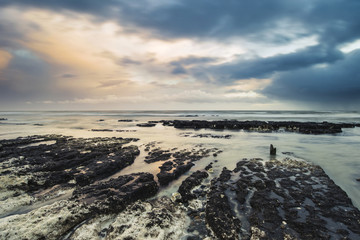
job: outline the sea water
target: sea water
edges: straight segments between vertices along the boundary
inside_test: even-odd
[[[132,165],[120,171],[117,175],[127,174],[137,172],[149,172],[155,174],[159,171],[160,162],[149,164],[143,162],[146,154],[144,145],[151,142],[156,142],[156,146],[165,149],[190,149],[200,145],[205,148],[217,148],[224,151],[217,156],[210,156],[194,163],[196,164],[189,172],[167,187],[160,190],[159,195],[170,195],[177,190],[183,179],[196,170],[201,169],[213,161],[214,176],[220,173],[223,167],[233,170],[238,161],[244,158],[261,158],[265,160],[270,159],[269,152],[269,145],[273,144],[277,149],[277,159],[282,159],[289,156],[296,159],[303,159],[321,166],[334,182],[346,191],[356,207],[360,208],[360,182],[356,181],[360,176],[360,128],[343,129],[343,132],[338,134],[312,135],[276,131],[271,133],[223,130],[202,129],[198,130],[188,129],[177,129],[159,124],[149,128],[137,127],[136,124],[151,121],[182,119],[180,120],[216,120],[233,119],[242,121],[249,120],[274,121],[306,121],[320,122],[324,121],[333,122],[360,123],[360,112],[330,111],[319,112],[315,111],[103,111],[81,112],[68,112],[48,111],[46,112],[0,112],[0,118],[8,118],[0,122],[0,139],[9,139],[23,136],[49,134],[59,134],[68,136],[88,138],[93,137],[123,137],[140,138],[138,142],[130,143],[138,145],[141,153]],[[231,135],[230,139],[220,138],[207,138],[191,137],[197,134]],[[115,130],[110,132],[92,131],[92,129],[106,129]],[[132,122],[117,122],[124,119],[132,120]],[[128,132],[116,132],[116,130],[131,130]]]

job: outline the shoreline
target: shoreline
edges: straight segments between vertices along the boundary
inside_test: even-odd
[[[133,164],[140,152],[138,146],[130,145],[139,139],[134,138],[76,138],[57,135],[44,136],[33,136],[0,141],[1,163],[1,199],[2,205],[0,222],[1,236],[8,239],[15,239],[21,236],[31,239],[39,239],[43,236],[52,239],[80,239],[82,235],[92,238],[101,233],[103,237],[121,237],[129,239],[147,238],[153,231],[153,237],[163,239],[205,239],[233,239],[237,236],[244,238],[259,237],[302,239],[316,237],[320,239],[347,237],[354,239],[360,236],[360,212],[351,202],[346,193],[331,180],[321,167],[310,163],[289,158],[279,159],[275,157],[269,160],[257,159],[239,159],[234,170],[223,168],[220,174],[213,172],[212,163],[184,178],[198,161],[211,154],[221,155],[223,150],[200,147],[189,149],[161,149],[155,144],[144,145],[146,154],[145,161],[147,165],[157,167],[159,172],[155,175],[146,172],[121,175],[111,180],[111,176]],[[181,177],[183,180],[178,190],[173,192],[172,197],[156,197],[159,192],[159,186],[166,186]],[[129,221],[136,221],[139,225],[133,226],[122,222],[126,212]],[[46,229],[40,226],[45,222],[51,222]],[[37,204],[42,207],[30,209]],[[26,222],[29,218],[35,221]],[[111,222],[105,226],[103,222]],[[17,210],[22,209],[21,215]]]

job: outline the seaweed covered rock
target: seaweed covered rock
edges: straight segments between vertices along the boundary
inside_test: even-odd
[[[222,177],[216,178],[211,181],[210,191],[208,194],[206,209],[206,221],[217,237],[218,238],[223,240],[238,239],[240,232],[241,224],[240,220],[233,215],[233,211],[229,201],[228,196],[224,193],[228,187],[225,182],[229,180],[228,176],[229,172],[227,169],[223,169],[222,174],[221,172]]]
[[[83,186],[108,177],[122,169],[132,164],[139,153],[137,146],[131,146],[123,147],[123,145],[138,139],[108,138],[96,138],[86,139],[74,138],[57,135],[45,135],[43,136],[34,136],[0,141],[3,148],[0,154],[1,171],[9,174],[7,178],[13,175],[17,177],[26,179],[23,185],[9,185],[8,188],[19,188],[28,192],[33,192],[38,190],[52,187],[59,184],[65,185],[72,184]]]
[[[164,186],[169,184],[172,181],[178,178],[183,174],[191,169],[194,165],[195,164],[191,162],[186,164],[180,165],[176,165],[172,172],[171,172],[164,170],[164,168],[161,169],[160,173],[157,174],[158,180],[160,184],[160,185]]]
[[[118,212],[124,209],[128,204],[140,199],[145,199],[154,196],[158,190],[158,186],[154,180],[153,174],[148,173],[137,173],[135,174],[119,176],[118,178],[109,180],[104,182],[100,182],[83,187],[79,187],[74,191],[72,199],[88,205],[93,213],[111,213]]]
[[[213,129],[220,130],[224,129],[235,130],[244,130],[249,131],[268,132],[277,131],[280,129],[291,132],[297,132],[305,134],[328,134],[341,133],[343,128],[352,128],[360,124],[339,123],[319,122],[306,122],[284,121],[277,121],[279,122],[271,121],[268,122],[264,121],[247,121],[227,120],[217,121],[195,120],[190,121],[188,120],[175,120],[171,121],[167,120],[163,120],[162,122],[164,126],[172,126],[176,128],[185,129]]]
[[[197,186],[201,183],[203,179],[207,178],[209,176],[207,172],[200,171],[198,170],[190,175],[189,177],[184,180],[180,186],[178,191],[181,195],[181,200],[184,202],[186,202],[196,197],[195,196],[191,191],[192,189]]]

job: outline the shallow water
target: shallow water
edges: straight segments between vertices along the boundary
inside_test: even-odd
[[[159,195],[170,195],[175,192],[183,179],[197,169],[202,169],[211,162],[213,163],[215,177],[224,166],[232,170],[238,161],[244,158],[262,158],[266,160],[270,159],[269,152],[269,145],[273,144],[278,150],[277,158],[282,159],[290,155],[293,158],[305,159],[321,166],[326,172],[341,188],[345,190],[356,206],[360,209],[360,183],[355,180],[360,177],[360,156],[359,152],[360,140],[360,128],[343,129],[343,133],[332,135],[310,135],[280,132],[272,133],[263,133],[225,130],[219,131],[206,129],[196,130],[190,130],[176,129],[172,127],[165,127],[160,124],[150,128],[140,128],[135,124],[154,120],[195,119],[212,120],[235,119],[239,120],[294,121],[360,122],[360,112],[322,112],[270,111],[182,111],[167,111],[123,112],[110,111],[106,112],[0,112],[0,118],[7,118],[7,121],[0,121],[0,139],[8,139],[22,136],[48,134],[59,134],[77,137],[133,137],[141,139],[134,144],[140,146],[141,153],[134,164],[122,170],[118,175],[144,171],[150,172],[154,174],[158,172],[159,163],[148,164],[143,161],[146,154],[144,150],[144,144],[155,141],[157,146],[167,150],[175,147],[182,149],[191,149],[196,145],[202,144],[205,148],[218,148],[224,151],[216,157],[211,156],[198,161],[191,171],[167,187],[163,188]],[[195,134],[231,135],[231,139],[184,137],[184,133]],[[90,129],[133,130],[137,132],[95,132]],[[134,122],[117,122],[121,119],[130,119]]]

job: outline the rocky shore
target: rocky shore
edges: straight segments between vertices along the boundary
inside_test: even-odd
[[[220,154],[221,150],[214,148],[206,148],[200,145],[190,149],[161,149],[156,142],[151,142],[143,146],[145,156],[142,161],[150,166],[157,165],[159,170],[155,175],[143,172],[119,175],[119,171],[133,164],[142,150],[136,145],[132,145],[139,139],[131,138],[75,138],[58,135],[43,135],[26,137],[0,141],[0,239],[182,239],[196,240],[203,239],[360,239],[360,212],[352,203],[347,194],[328,177],[321,167],[305,161],[288,158],[280,159],[273,157],[269,160],[257,159],[240,159],[233,170],[224,168],[218,173],[214,172],[212,162],[206,167],[188,174],[171,197],[158,197],[157,193],[192,169],[203,158]],[[177,123],[176,127],[189,125]],[[221,158],[216,161],[227,161]]]
[[[164,126],[172,126],[176,128],[183,129],[213,129],[222,130],[220,129],[235,130],[257,131],[260,132],[270,132],[282,130],[289,132],[296,132],[306,134],[328,134],[341,133],[343,128],[350,128],[359,127],[360,124],[339,123],[321,122],[306,122],[284,121],[247,121],[227,120],[217,121],[195,120],[174,120],[172,121],[164,120],[160,122],[162,122]]]

